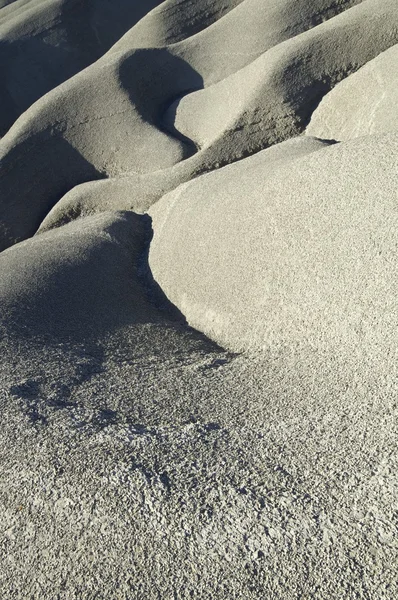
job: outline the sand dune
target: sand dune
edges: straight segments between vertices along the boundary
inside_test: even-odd
[[[103,54],[131,27],[152,8],[158,4],[161,0],[149,0],[132,4],[125,0],[116,0],[111,3],[104,0],[96,0],[85,6],[75,0],[17,0],[1,10],[0,17],[0,33],[1,39],[0,52],[1,74],[0,97],[0,136],[5,134],[17,118],[39,98],[96,60]]]
[[[192,36],[200,31],[205,29],[218,20],[242,2],[242,0],[206,0],[196,3],[185,0],[164,0],[159,6],[138,22],[128,35],[129,45],[136,48],[160,47],[172,44]],[[115,44],[115,50],[125,43],[123,39],[120,44]]]
[[[178,84],[173,77],[167,77],[164,67],[175,70],[177,78],[182,66],[181,78],[195,77],[188,65],[174,58],[168,50],[138,51],[124,55],[110,55],[57,88],[39,101],[19,119],[7,136],[0,142],[2,182],[1,187],[2,202],[0,220],[6,232],[3,246],[33,234],[48,211],[64,194],[76,185],[85,181],[98,179],[132,169],[137,172],[155,171],[172,165],[181,160],[192,151],[190,146],[168,135],[155,126],[155,118],[169,87],[171,95]],[[155,71],[143,66],[148,64],[148,53],[155,56]],[[28,186],[21,181],[20,165],[25,164],[24,171]],[[144,69],[144,74],[138,79],[134,75]],[[52,176],[55,168],[59,172],[57,177]],[[164,76],[159,79],[162,64]],[[21,215],[27,211],[26,219]],[[135,88],[133,82],[140,82]],[[26,163],[27,152],[30,160]]]
[[[0,596],[7,599],[240,599],[397,599],[396,505],[398,456],[396,447],[397,347],[396,252],[398,168],[397,94],[398,6],[395,0],[95,0],[0,0],[0,391],[2,422],[0,430]]]
[[[347,144],[333,146],[293,160],[280,159],[268,165],[267,151],[183,185],[157,202],[149,212],[153,219],[154,236],[150,250],[150,265],[155,278],[170,299],[187,318],[189,323],[224,345],[236,350],[304,346],[351,353],[354,348],[361,348],[361,352],[393,351],[396,346],[397,310],[395,299],[395,237],[397,161],[398,136],[365,138]],[[374,322],[375,306],[380,320]]]
[[[185,136],[195,141],[201,147],[216,143],[221,159],[225,162],[299,134],[303,129],[320,100],[343,78],[390,46],[398,42],[396,3],[392,0],[381,3],[377,0],[365,1],[313,29],[276,46],[235,74],[206,90],[189,94],[170,107],[170,120],[174,120],[174,127]]]
[[[120,209],[131,210],[138,213],[145,212],[158,200],[168,192],[176,188],[182,183],[190,180],[203,167],[202,153],[198,151],[196,155],[168,169],[144,175],[130,174],[123,177],[107,179],[95,182],[89,182],[76,186],[60,200],[48,214],[41,224],[38,233],[63,224],[78,216],[88,216],[104,210],[111,210],[116,204]],[[329,143],[315,138],[303,137],[294,139],[267,149],[266,160],[262,163],[272,168],[273,163],[278,160],[286,160],[318,150]],[[205,157],[214,169],[217,164],[217,155],[206,151]]]
[[[128,36],[124,37],[123,50],[112,52],[44,97],[23,115],[0,144],[1,168],[0,192],[3,201],[0,216],[1,244],[3,248],[34,233],[47,212],[73,187],[86,181],[132,172],[143,173],[165,169],[192,155],[198,146],[202,151],[194,162],[188,177],[241,158],[301,132],[320,98],[342,77],[397,41],[395,1],[390,0],[381,5],[375,0],[367,0],[328,21],[271,49],[235,74],[204,90],[186,95],[172,104],[173,99],[193,88],[200,88],[203,84],[201,74],[182,55],[179,45],[161,49],[127,50]],[[30,185],[21,180],[19,164],[25,163],[26,151],[31,156],[24,170]],[[56,163],[59,174],[58,178],[50,177]],[[361,43],[368,29],[367,44]],[[233,98],[234,102],[225,102],[225,98]],[[36,154],[30,150],[41,147]]]
[[[36,330],[37,334],[52,333],[60,336],[75,335],[85,338],[95,333],[138,321],[154,320],[155,310],[146,300],[144,285],[138,276],[132,277],[132,260],[137,264],[150,232],[140,217],[131,212],[127,213],[106,213],[83,220],[78,220],[48,233],[28,240],[0,254],[1,287],[0,294],[0,303],[3,322],[14,323],[21,329]]]
[[[335,0],[318,0],[310,2],[306,0],[274,0],[265,4],[259,0],[245,0],[198,34],[174,46],[173,53],[186,61],[199,73],[203,80],[203,86],[206,87],[223,79],[252,62],[263,53],[287,39],[292,38],[358,3],[363,0],[349,0],[335,4]],[[136,41],[136,31],[147,21],[144,19],[129,32],[111,51],[116,51],[126,44],[139,47]],[[146,20],[153,19],[162,9],[162,4],[158,11],[152,11]],[[157,32],[160,28],[158,25],[153,27]],[[143,39],[147,40],[150,36],[146,34]]]
[[[313,114],[309,125],[306,131],[310,135],[339,140],[344,140],[375,133],[384,133],[398,129],[398,121],[396,109],[397,97],[397,76],[396,64],[398,56],[398,46],[395,45],[364,65],[358,72],[345,79],[339,84],[326,96]]]

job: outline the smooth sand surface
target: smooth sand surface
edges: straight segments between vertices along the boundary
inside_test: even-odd
[[[9,600],[233,600],[397,600],[397,496],[398,307],[397,302],[398,161],[397,94],[398,6],[396,0],[223,0],[92,0],[0,0],[0,597]]]
[[[398,135],[364,137],[341,146],[337,144],[302,157],[284,158],[268,163],[268,150],[185,184],[164,197],[150,209],[154,234],[150,249],[149,262],[154,277],[169,298],[183,313],[190,324],[225,345],[238,351],[252,347],[269,351],[276,348],[301,346],[333,350],[343,354],[360,348],[362,353],[394,350],[397,343],[398,309],[395,290],[397,286],[395,265],[398,193],[396,189]]]
[[[358,71],[338,84],[331,92],[324,97],[319,106],[314,112],[306,131],[307,135],[333,139],[341,141],[375,133],[386,133],[398,129],[398,114],[396,109],[398,101],[398,73],[396,67],[398,56],[398,46],[394,46],[367,63]]]

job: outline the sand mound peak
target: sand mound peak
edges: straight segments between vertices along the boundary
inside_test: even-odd
[[[367,138],[322,149],[307,156],[272,162],[272,170],[267,168],[267,151],[186,184],[164,197],[150,210],[155,234],[150,250],[150,263],[154,276],[170,299],[184,314],[191,325],[234,350],[305,346],[343,353],[359,349],[363,352],[393,351],[396,344],[395,266],[394,259],[396,241],[394,232],[397,167],[396,163],[397,135]]]

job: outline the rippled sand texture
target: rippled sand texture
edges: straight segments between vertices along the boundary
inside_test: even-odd
[[[143,599],[395,600],[398,596],[397,498],[398,296],[398,0],[0,0],[0,591],[4,600]]]

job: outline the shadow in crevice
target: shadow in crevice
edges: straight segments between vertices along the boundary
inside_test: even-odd
[[[17,145],[4,156],[0,166],[1,192],[0,221],[3,225],[3,231],[8,232],[8,239],[0,237],[0,251],[16,243],[34,235],[41,223],[48,213],[65,194],[78,184],[90,181],[103,179],[107,177],[101,172],[65,139],[59,131],[46,129]]]
[[[175,322],[188,327],[188,324],[184,315],[168,298],[153,276],[149,263],[149,258],[150,246],[154,233],[152,226],[152,218],[147,214],[139,215],[145,234],[145,247],[138,261],[137,268],[137,273],[143,285],[150,303],[165,315],[170,321]]]
[[[196,144],[190,139],[182,135],[171,126],[169,120],[165,116],[170,107],[177,100],[190,93],[203,89],[204,85],[203,77],[186,61],[175,55],[167,48],[155,48],[153,49],[140,49],[136,50],[122,61],[119,67],[119,75],[120,83],[132,104],[137,107],[142,117],[161,131],[183,142],[186,152],[185,159],[197,152]],[[135,76],[139,72],[139,77]]]
[[[179,104],[183,98],[192,93],[199,91],[196,89],[190,89],[166,102],[162,109],[162,127],[164,131],[170,134],[174,137],[189,145],[193,146],[196,150],[197,153],[200,149],[200,147],[196,141],[190,138],[185,135],[175,127],[176,118]]]
[[[140,216],[145,232],[145,247],[139,259],[137,267],[137,273],[145,290],[148,300],[165,319],[174,330],[178,330],[197,344],[209,355],[223,353],[229,359],[224,361],[224,359],[217,356],[209,367],[217,367],[229,361],[235,354],[231,353],[222,347],[216,342],[208,337],[202,332],[190,326],[185,316],[180,310],[167,296],[154,277],[149,262],[150,245],[154,234],[151,217],[146,214]]]

